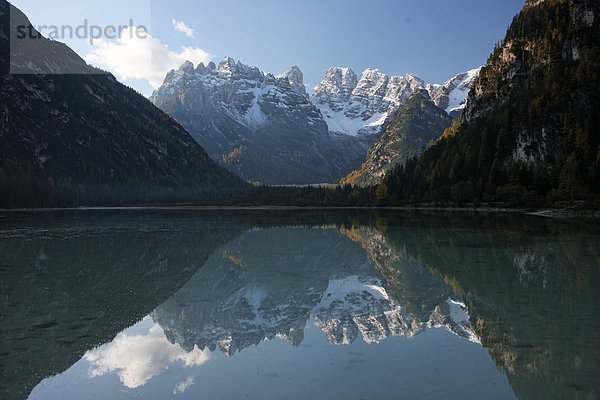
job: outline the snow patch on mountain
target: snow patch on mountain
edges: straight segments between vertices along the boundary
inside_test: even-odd
[[[334,67],[329,69],[325,74],[323,81],[316,86],[311,99],[323,116],[329,128],[330,132],[353,136],[358,136],[378,134],[387,120],[411,95],[420,90],[426,90],[435,104],[448,113],[454,115],[461,112],[465,106],[468,93],[479,74],[480,68],[459,74],[443,84],[427,84],[421,79],[413,75],[397,76],[390,77],[377,69],[365,69],[359,80],[353,70],[349,68]]]
[[[371,118],[364,120],[360,118],[350,118],[342,111],[333,111],[327,105],[318,107],[324,118],[330,131],[337,134],[343,134],[353,136],[357,136],[361,134],[376,134],[385,122],[388,116],[387,113],[374,113]]]
[[[268,124],[270,120],[267,109],[279,109],[292,114],[300,109],[308,114],[308,124],[316,122],[312,120],[320,120],[320,116],[316,109],[311,113],[312,106],[306,93],[303,81],[303,75],[299,68],[295,66],[291,67],[286,73],[276,77],[269,73],[262,72],[259,68],[243,64],[230,57],[225,57],[217,67],[213,62],[206,66],[201,63],[194,70],[194,65],[189,61],[185,63],[177,70],[173,70],[168,73],[163,84],[151,97],[151,101],[159,107],[179,94],[183,95],[192,88],[196,94],[206,97],[202,104],[213,103],[220,111],[247,128],[255,129]]]
[[[481,67],[459,74],[446,82],[442,85],[428,85],[427,89],[432,99],[437,106],[443,109],[449,114],[462,112],[465,107],[469,91],[477,79],[481,69]]]

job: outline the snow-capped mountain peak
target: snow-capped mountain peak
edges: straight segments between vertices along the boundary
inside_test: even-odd
[[[361,75],[360,79],[356,79],[356,74],[350,68],[334,67],[327,71],[322,82],[315,89],[312,100],[324,117],[330,131],[334,133],[355,136],[363,136],[377,134],[381,132],[382,127],[391,115],[414,93],[424,89],[428,92],[430,98],[436,105],[449,113],[457,114],[464,108],[469,90],[478,76],[480,69],[475,69],[458,75],[441,85],[437,84],[427,84],[421,79],[411,74],[407,74],[403,76],[389,76],[377,69],[367,68]]]
[[[192,61],[186,61],[178,68],[180,69],[174,70],[174,69],[167,73],[163,83],[163,86],[169,85],[173,85],[179,83],[186,75],[191,76],[194,72],[194,67]]]
[[[180,67],[180,70],[187,72],[191,72],[194,70],[194,66],[192,62],[188,60],[189,61],[184,62]]]
[[[411,74],[407,74],[404,76],[404,80],[409,83],[410,87],[414,89],[415,91],[418,87],[419,88],[425,87],[425,83],[423,80],[416,76]]]
[[[262,73],[258,67],[245,65],[238,61],[237,63],[233,58],[227,56],[222,60],[217,69],[222,78],[232,80],[246,79],[247,80],[259,80],[264,77],[264,73]]]
[[[328,70],[323,80],[315,89],[312,100],[324,117],[330,131],[336,134],[341,134],[353,136],[366,136],[380,133],[381,128],[389,116],[402,104],[406,101],[414,91],[423,87],[423,81],[411,75],[390,77],[378,69],[369,68],[364,70],[359,80],[352,69],[348,68],[335,67]]]
[[[461,73],[450,79],[441,85],[428,85],[427,89],[429,90],[430,96],[437,106],[443,109],[451,115],[460,114],[466,105],[467,97],[469,92],[479,75],[481,67],[462,73]]]
[[[349,96],[356,87],[358,82],[356,74],[351,68],[333,67],[326,71],[324,78],[314,90],[314,96],[340,95],[345,96]]]
[[[219,63],[218,70],[221,74],[232,76],[237,70],[237,66],[234,59],[228,56],[227,56]]]
[[[368,98],[376,97],[383,98],[386,93],[389,80],[388,76],[377,69],[366,69],[362,74],[360,79],[356,87],[353,92],[353,96]]]
[[[291,86],[299,92],[306,95],[306,89],[304,83],[304,76],[302,72],[298,66],[292,66],[283,74],[276,77],[278,79],[283,79],[288,81]]]
[[[309,118],[318,117],[317,111],[311,112],[312,106],[308,100],[303,81],[303,75],[300,69],[295,66],[290,68],[285,74],[275,77],[271,74],[265,74],[256,67],[237,62],[231,57],[225,57],[216,68],[212,65],[207,68],[201,62],[195,70],[192,63],[187,60],[177,71],[173,70],[167,74],[163,86],[154,93],[151,99],[155,104],[160,106],[171,99],[178,92],[191,93],[190,89],[202,98],[209,92],[214,107],[218,108],[238,123],[250,129],[254,129],[268,122],[267,113],[271,113],[276,109],[280,109],[289,114],[292,110],[296,113],[305,108],[304,114],[312,114]],[[194,102],[194,108],[199,105]]]

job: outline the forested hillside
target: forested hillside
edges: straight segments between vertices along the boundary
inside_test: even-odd
[[[382,135],[369,149],[366,160],[361,169],[353,172],[342,180],[341,184],[378,184],[387,172],[399,165],[404,165],[407,160],[419,154],[432,139],[438,139],[442,133],[452,123],[452,118],[443,110],[435,105],[426,91],[421,91],[414,94],[392,115]]]
[[[599,26],[600,6],[598,1],[571,0],[527,1],[523,10],[513,21],[504,40],[498,43],[470,93],[467,105],[460,122],[447,131],[440,140],[417,157],[387,175],[381,189],[387,193],[386,203],[393,204],[429,201],[462,203],[486,201],[515,206],[533,206],[556,205],[597,199],[600,192],[600,34]]]
[[[64,44],[42,38],[32,40],[29,51],[16,52],[15,46],[9,47],[9,36],[16,31],[16,25],[30,26],[27,17],[4,0],[0,0],[0,56],[3,69],[0,79],[0,202],[0,208],[13,207],[143,204],[161,203],[201,197],[210,192],[224,191],[245,186],[242,181],[211,160],[206,153],[180,125],[135,91],[121,84],[111,75],[90,67]],[[24,74],[8,74],[9,64]]]

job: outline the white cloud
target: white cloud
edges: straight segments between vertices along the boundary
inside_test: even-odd
[[[181,382],[176,385],[173,391],[173,395],[174,394],[182,393],[195,383],[193,377],[188,377],[186,380]]]
[[[112,343],[89,352],[83,357],[91,363],[90,377],[101,376],[118,371],[118,375],[122,383],[128,388],[136,388],[144,385],[155,376],[159,374],[171,364],[177,361],[181,362],[187,367],[200,366],[211,358],[210,350],[201,351],[196,345],[193,351],[188,353],[177,344],[173,344],[169,342],[160,326],[155,325],[144,335],[130,336],[126,334],[120,334]],[[193,384],[189,379],[175,386],[183,391]]]
[[[179,32],[184,33],[187,37],[192,38],[194,37],[194,30],[189,27],[182,21],[179,22],[174,19],[173,18],[172,22],[175,29]]]
[[[148,35],[143,39],[134,33],[134,28],[128,27],[122,31],[120,37],[115,41],[99,40],[94,42],[90,54],[84,57],[87,62],[108,70],[123,80],[130,79],[146,79],[152,87],[157,88],[161,85],[167,72],[180,67],[184,62],[189,60],[196,65],[202,62],[206,64],[212,60],[213,55],[199,48],[187,47],[182,47],[180,51],[172,51],[158,39]]]

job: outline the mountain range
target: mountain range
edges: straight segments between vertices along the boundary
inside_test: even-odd
[[[151,97],[152,102],[181,123],[212,158],[247,180],[270,184],[298,184],[334,182],[363,163],[368,149],[379,137],[392,114],[414,93],[423,90],[428,93],[432,105],[454,115],[464,108],[466,95],[478,73],[478,69],[460,74],[441,85],[431,85],[412,75],[390,77],[376,69],[366,69],[359,79],[351,68],[330,68],[311,96],[306,90],[301,70],[296,65],[278,77],[227,57],[217,66],[213,63],[194,65],[187,61],[179,69],[168,72],[163,84]],[[424,145],[411,150],[416,154]],[[444,129],[433,135],[439,137]]]
[[[258,68],[245,65],[227,57],[217,67],[213,62],[206,66],[200,64],[195,69],[192,63],[185,63],[176,71],[169,72],[162,86],[152,96],[152,102],[182,123],[198,143],[207,150],[210,156],[246,180],[275,184],[332,182],[345,172],[344,167],[352,163],[370,144],[369,139],[357,138],[339,135],[330,135],[326,124],[304,90],[303,75],[297,67],[292,67],[283,75],[277,77],[261,72]]]
[[[391,336],[413,337],[432,327],[442,327],[461,338],[478,343],[479,339],[470,323],[464,304],[449,297],[454,296],[451,287],[416,259],[407,257],[405,253],[397,255],[391,252],[382,236],[371,230],[361,231],[363,244],[342,236],[338,230],[298,228],[292,230],[280,228],[250,231],[230,243],[212,256],[185,286],[153,312],[153,318],[162,328],[170,341],[190,352],[195,348],[214,350],[219,349],[228,357],[275,337],[281,338],[296,346],[302,343],[309,320],[313,320],[330,343],[340,345],[361,339],[367,343],[378,343]],[[404,290],[404,299],[397,299],[390,292],[387,279],[378,271],[388,269],[397,274],[403,274],[428,287],[427,291]],[[268,257],[260,243],[269,243]],[[404,304],[400,303],[410,294],[414,295]],[[378,257],[382,252],[389,253],[387,257]],[[370,256],[365,257],[365,248]]]
[[[466,105],[467,94],[478,75],[480,68],[459,74],[441,85],[437,84],[427,84],[418,77],[408,74],[404,76],[389,76],[376,69],[365,69],[359,80],[353,69],[336,67],[328,70],[311,97],[314,104],[318,107],[326,121],[331,132],[353,136],[380,134],[383,127],[388,119],[412,94],[425,90],[434,104],[454,117],[458,117]]]

